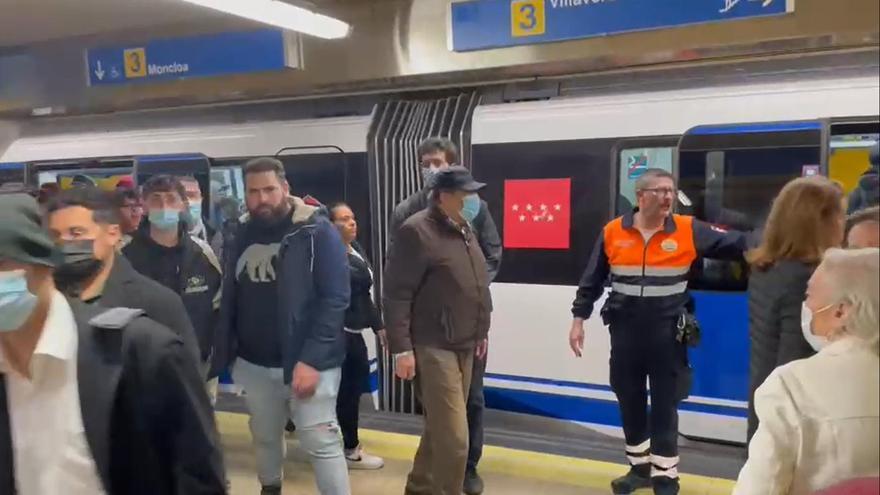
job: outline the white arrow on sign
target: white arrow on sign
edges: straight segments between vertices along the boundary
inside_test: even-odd
[[[99,80],[103,80],[105,73],[105,72],[102,67],[101,60],[97,61],[97,67],[94,72],[96,76]]]

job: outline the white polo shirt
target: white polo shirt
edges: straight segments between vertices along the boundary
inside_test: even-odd
[[[78,334],[72,310],[63,296],[56,292],[51,303],[47,319],[30,364],[31,379],[24,378],[10,368],[4,357],[0,345],[0,369],[5,375],[12,435],[16,482],[19,495],[42,495],[53,494],[76,495],[105,495],[94,460],[86,439],[81,410],[77,374],[77,358]]]

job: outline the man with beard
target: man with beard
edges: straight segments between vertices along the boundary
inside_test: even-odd
[[[344,316],[349,303],[350,289],[347,254],[340,236],[324,209],[306,204],[302,199],[290,196],[283,165],[275,158],[256,158],[244,167],[247,214],[234,237],[234,244],[226,247],[220,338],[215,365],[232,365],[233,380],[244,389],[263,495],[281,494],[285,453],[284,428],[288,418],[297,424],[297,435],[311,460],[321,495],[348,495],[350,491],[346,460],[336,416],[336,405],[342,365],[345,357]]]
[[[119,212],[111,197],[96,188],[77,188],[64,191],[50,201],[47,206],[47,224],[53,240],[60,248],[64,256],[64,263],[55,270],[54,277],[58,289],[70,297],[76,297],[89,304],[96,303],[108,308],[123,307],[143,310],[149,318],[167,327],[180,336],[185,346],[195,358],[199,356],[199,349],[194,330],[179,296],[160,284],[138,273],[127,259],[116,251],[122,235]]]

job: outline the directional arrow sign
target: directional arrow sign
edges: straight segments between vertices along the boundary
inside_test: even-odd
[[[156,40],[127,46],[109,47],[89,49],[87,53],[87,72],[89,85],[123,84],[137,82],[146,82],[283,70],[300,66],[300,51],[296,34],[276,29],[263,29],[254,31],[218,33],[207,35]]]
[[[97,77],[99,81],[102,81],[104,77],[105,73],[105,72],[102,67],[102,63],[99,59],[96,64],[96,68],[94,71],[95,76]]]

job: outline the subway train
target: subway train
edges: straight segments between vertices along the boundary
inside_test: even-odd
[[[502,268],[492,288],[494,307],[486,385],[487,404],[492,408],[559,419],[620,436],[618,408],[608,378],[609,336],[597,315],[588,321],[584,358],[576,359],[567,345],[571,306],[577,282],[603,225],[635,202],[634,182],[647,167],[670,169],[679,179],[678,210],[712,222],[720,228],[759,229],[772,200],[783,184],[795,177],[817,174],[830,175],[850,191],[868,165],[868,149],[880,138],[880,78],[875,74],[763,81],[674,89],[650,88],[599,91],[578,96],[530,101],[474,105],[470,122],[455,139],[466,144],[464,154],[477,179],[489,184],[484,194],[506,246]],[[171,171],[196,174],[211,191],[211,215],[217,222],[234,214],[244,195],[240,165],[250,157],[278,154],[285,164],[294,191],[325,201],[347,200],[361,219],[361,240],[380,264],[384,219],[389,207],[377,192],[393,183],[381,178],[371,155],[381,143],[375,134],[381,111],[356,116],[301,119],[172,119],[128,125],[125,116],[63,119],[27,130],[0,155],[0,177],[21,176],[33,185],[71,180],[74,174],[94,176],[99,183],[120,175]],[[690,282],[703,335],[701,344],[689,352],[695,373],[691,396],[680,405],[680,430],[686,437],[744,444],[746,436],[749,340],[746,294],[748,267],[741,263],[701,260]],[[418,181],[414,161],[404,173],[407,181]],[[382,361],[371,344],[374,374]],[[417,138],[402,141],[412,155]],[[389,379],[374,376],[374,389]]]

